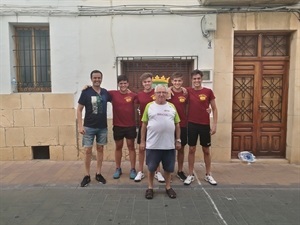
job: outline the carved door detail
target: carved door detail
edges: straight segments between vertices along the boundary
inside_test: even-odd
[[[241,57],[236,57],[234,64],[233,93],[232,124],[232,157],[236,157],[239,151],[251,151],[255,156],[277,158],[285,157],[286,145],[286,129],[288,81],[288,71],[289,63],[287,59],[282,57],[278,61],[278,57],[263,57],[259,55],[256,57],[251,56],[253,60],[245,60]],[[249,40],[258,40],[257,44],[263,46],[264,40],[261,36],[256,39],[252,37],[246,39],[250,44]],[[265,48],[261,51],[257,49],[258,54],[268,52]],[[273,39],[269,39],[269,46]],[[256,52],[254,50],[246,52]],[[251,46],[254,46],[252,42]]]

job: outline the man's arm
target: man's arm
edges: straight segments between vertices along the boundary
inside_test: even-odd
[[[85,132],[84,128],[83,127],[82,117],[82,113],[84,106],[85,105],[78,104],[77,109],[77,119],[78,131],[80,134],[84,134]]]
[[[213,123],[211,127],[211,135],[215,134],[216,132],[217,127],[218,113],[216,103],[214,98],[213,100],[211,100],[210,104],[212,109],[213,115]]]

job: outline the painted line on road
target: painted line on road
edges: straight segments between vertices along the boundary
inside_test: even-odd
[[[208,198],[213,206],[218,215],[221,220],[222,220],[223,224],[228,225],[224,218],[223,217],[215,203],[210,195],[205,189],[202,185],[202,184],[198,178],[197,173],[196,175],[195,171],[193,171],[194,173],[194,175],[198,183],[201,187],[201,188]]]

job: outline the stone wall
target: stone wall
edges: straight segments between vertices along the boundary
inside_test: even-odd
[[[0,160],[29,160],[33,159],[33,155],[32,146],[49,146],[50,159],[55,160],[77,160],[80,156],[77,142],[76,121],[76,117],[73,100],[74,98],[73,94],[32,93],[13,93],[15,94],[0,95],[0,114],[1,118],[0,122]]]

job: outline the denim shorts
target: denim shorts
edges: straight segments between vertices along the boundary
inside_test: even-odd
[[[155,172],[160,162],[162,162],[163,168],[166,172],[174,172],[175,162],[175,157],[176,153],[175,149],[166,150],[150,149],[146,149],[146,165],[148,166],[148,170],[151,172]]]
[[[107,128],[96,128],[84,127],[85,131],[85,133],[83,136],[82,143],[83,147],[92,147],[93,145],[94,140],[96,137],[96,143],[99,145],[106,145],[107,143],[107,132],[108,134]]]

